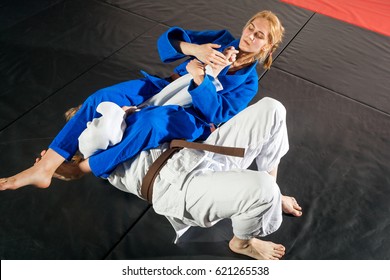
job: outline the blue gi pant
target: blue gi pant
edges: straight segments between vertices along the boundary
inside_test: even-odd
[[[168,106],[150,106],[128,116],[126,120],[127,126],[121,142],[116,145],[110,147],[106,150],[99,152],[89,158],[89,164],[94,175],[105,178],[107,178],[117,165],[137,155],[140,151],[152,148],[173,139],[186,139],[190,141],[195,140],[205,133],[205,129],[209,129],[208,125],[181,107],[176,105],[170,105]],[[78,138],[86,128],[87,123],[102,115],[95,110],[101,102],[108,101],[115,103],[120,106],[128,106],[139,105],[160,91],[161,89],[154,84],[149,79],[145,78],[143,79],[127,81],[98,91],[86,99],[79,111],[68,122],[55,138],[49,147],[69,161],[78,149]]]

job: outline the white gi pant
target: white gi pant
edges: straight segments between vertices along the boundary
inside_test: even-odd
[[[153,206],[156,213],[166,216],[174,228],[177,234],[177,238],[187,230],[189,226],[210,227],[222,219],[231,218],[234,235],[241,239],[249,239],[256,236],[265,236],[277,230],[282,222],[281,194],[274,177],[267,173],[279,165],[281,157],[289,150],[286,122],[286,112],[284,106],[279,102],[271,98],[266,97],[245,109],[211,134],[205,143],[209,144],[245,148],[245,154],[244,158],[228,156],[190,149],[183,149],[174,155],[161,170],[154,183]],[[140,197],[140,189],[143,178],[154,160],[169,146],[165,144],[157,148],[142,152],[137,156],[118,166],[108,179],[112,185],[123,191],[132,193]],[[258,171],[246,170],[256,160]]]

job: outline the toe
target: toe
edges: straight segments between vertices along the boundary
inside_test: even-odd
[[[285,251],[285,247],[282,245],[277,245],[279,246],[275,247],[275,250],[283,252]]]
[[[293,206],[294,208],[294,209],[298,210],[302,210],[301,206],[297,203],[295,202]]]
[[[298,217],[302,215],[302,211],[296,210],[295,210],[291,213],[295,216]]]

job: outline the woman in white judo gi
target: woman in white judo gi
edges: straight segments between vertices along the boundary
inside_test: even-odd
[[[271,98],[266,97],[245,109],[211,134],[204,143],[213,145],[245,148],[245,154],[243,158],[223,155],[210,152],[185,148],[173,155],[159,173],[154,181],[152,202],[154,210],[168,219],[177,233],[177,239],[191,226],[210,227],[222,219],[229,218],[232,222],[234,236],[228,245],[232,251],[258,259],[279,259],[286,253],[283,245],[256,238],[270,234],[278,229],[282,221],[282,211],[295,216],[302,216],[301,208],[294,198],[281,195],[276,180],[277,168],[281,159],[285,155],[289,148],[286,124],[286,111],[281,103]],[[143,199],[141,192],[141,186],[146,173],[153,162],[168,148],[168,144],[163,144],[157,148],[142,152],[137,156],[117,166],[108,179],[112,185],[123,191],[131,193]],[[81,138],[80,147],[85,147],[86,151],[95,149],[93,142],[83,143]],[[94,125],[99,123],[101,131],[108,131],[96,120],[85,131],[96,132]],[[246,170],[255,160],[258,171]],[[115,126],[120,127],[126,124],[117,117]],[[86,171],[85,165],[82,170],[74,170],[77,175]],[[105,137],[108,139],[112,138],[112,133],[108,132]],[[104,133],[99,132],[99,137],[104,138]],[[120,134],[122,130],[116,130]]]
[[[279,259],[284,255],[285,249],[283,245],[261,240],[256,237],[269,235],[278,229],[282,221],[282,211],[298,217],[302,215],[302,210],[295,198],[281,195],[276,180],[278,166],[281,159],[287,152],[289,148],[286,120],[286,111],[283,105],[274,99],[266,97],[245,109],[211,134],[204,143],[218,146],[239,147],[245,148],[245,154],[243,158],[184,148],[173,156],[160,171],[155,181],[152,200],[154,210],[168,219],[177,233],[177,239],[191,226],[210,227],[222,219],[231,218],[234,236],[228,245],[232,251],[258,259]],[[112,185],[123,191],[132,193],[142,198],[140,189],[144,177],[150,166],[169,145],[163,145],[155,149],[142,152],[139,156],[117,167],[108,179]],[[246,169],[255,161],[258,171]]]

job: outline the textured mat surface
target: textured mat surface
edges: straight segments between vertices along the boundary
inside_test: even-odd
[[[390,259],[390,175],[390,128],[390,103],[388,91],[390,71],[389,38],[315,13],[276,1],[212,1],[192,1],[184,4],[180,1],[84,0],[53,0],[25,1],[3,1],[0,7],[0,80],[2,87],[0,94],[0,177],[8,176],[30,166],[64,124],[63,111],[79,104],[94,91],[121,81],[141,77],[139,69],[162,76],[168,75],[175,64],[161,64],[155,47],[158,36],[171,26],[177,25],[191,29],[228,29],[237,37],[248,18],[258,10],[270,9],[279,15],[287,30],[283,44],[277,53],[273,68],[268,72],[258,69],[261,75],[259,92],[255,100],[267,95],[279,99],[286,107],[291,150],[281,163],[278,181],[283,192],[297,197],[304,208],[304,217],[297,219],[286,215],[280,229],[265,239],[285,244],[287,251],[285,259]],[[157,215],[145,202],[111,187],[107,182],[91,176],[72,182],[54,181],[47,191],[28,187],[15,191],[0,192],[0,259],[246,259],[231,252],[227,246],[232,234],[230,221],[223,221],[211,229],[193,228],[177,244],[173,244],[174,232],[165,218]]]
[[[282,229],[271,237],[291,248],[286,257],[297,259],[389,259],[390,245],[389,231],[390,229],[389,206],[387,202],[390,195],[390,150],[388,149],[390,133],[390,119],[388,115],[351,99],[339,95],[329,90],[280,70],[273,69],[262,79],[261,86],[266,94],[282,101],[287,108],[290,143],[290,150],[280,167],[279,184],[283,193],[296,195],[306,211],[306,215],[300,219],[287,219],[282,225]],[[284,80],[281,85],[277,80]]]

